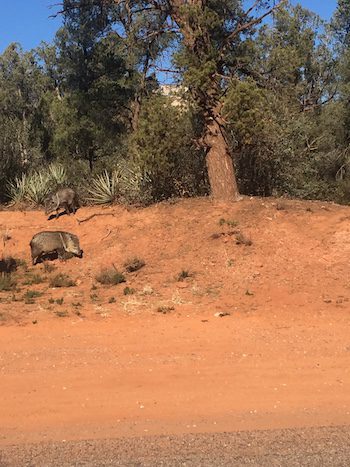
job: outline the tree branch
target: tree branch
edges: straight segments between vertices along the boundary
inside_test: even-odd
[[[246,23],[239,25],[238,26],[226,39],[225,44],[222,49],[225,49],[230,41],[242,32],[246,30],[251,28],[257,24],[261,23],[264,19],[288,1],[286,0],[280,0],[280,2],[276,5],[272,7],[263,14],[257,18]],[[255,2],[255,4],[247,11],[250,12],[255,8],[257,2]]]

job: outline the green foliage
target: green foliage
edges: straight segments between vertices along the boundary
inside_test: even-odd
[[[123,294],[126,295],[131,295],[135,293],[137,291],[133,288],[127,287],[125,287],[123,291]]]
[[[349,153],[350,139],[350,2],[339,0],[335,15],[329,24],[301,6],[287,3],[275,12],[271,21],[254,25],[235,35],[237,25],[245,25],[272,5],[272,1],[252,2],[258,7],[245,16],[245,3],[239,0],[199,2],[183,2],[179,8],[171,8],[171,2],[161,0],[152,3],[152,9],[147,8],[148,3],[137,0],[131,3],[93,0],[79,1],[65,0],[62,25],[52,45],[43,43],[34,51],[24,52],[18,44],[11,44],[0,56],[0,201],[36,206],[42,204],[48,193],[62,185],[77,187],[81,199],[98,204],[121,202],[144,204],[172,197],[206,195],[208,188],[205,154],[208,149],[208,126],[214,117],[218,120],[234,160],[240,189],[243,194],[268,196],[276,195],[349,201],[350,171]],[[179,98],[161,95],[154,66],[164,53],[170,55],[179,88]],[[179,25],[179,32],[168,25]]]
[[[131,141],[131,148],[135,162],[148,175],[151,198],[157,200],[174,196],[184,196],[205,194],[207,191],[204,153],[195,146],[194,141],[198,133],[197,129],[200,125],[189,109],[172,105],[171,98],[156,94],[146,100],[141,112],[138,130],[133,135]]]

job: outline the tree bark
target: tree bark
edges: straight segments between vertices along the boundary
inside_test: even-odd
[[[215,200],[230,201],[238,201],[240,197],[236,179],[234,167],[228,143],[225,137],[224,130],[216,120],[212,119],[207,122],[204,138],[204,143],[207,148],[206,163],[211,191],[211,195]]]

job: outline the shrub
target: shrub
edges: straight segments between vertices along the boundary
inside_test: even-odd
[[[17,283],[15,279],[13,278],[11,274],[3,273],[1,273],[0,276],[0,291],[8,291],[12,290],[16,287]]]
[[[39,284],[43,282],[45,280],[38,274],[34,274],[28,276],[23,283],[24,285],[28,285]]]
[[[107,269],[107,268],[102,270],[99,274],[95,276],[95,279],[100,283],[104,285],[116,285],[121,283],[126,282],[125,276],[120,272],[117,270],[113,268]]]
[[[51,278],[49,283],[50,287],[54,288],[65,287],[72,287],[76,285],[75,281],[72,280],[68,275],[61,273],[60,273]]]
[[[131,295],[135,293],[135,289],[129,287],[125,287],[123,291],[123,294],[126,295]]]

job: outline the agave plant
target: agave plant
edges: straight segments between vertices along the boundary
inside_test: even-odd
[[[96,204],[109,204],[113,203],[117,199],[120,194],[120,189],[121,175],[120,171],[116,168],[111,174],[106,170],[101,174],[92,179],[90,187],[87,190],[90,196],[86,199]]]

